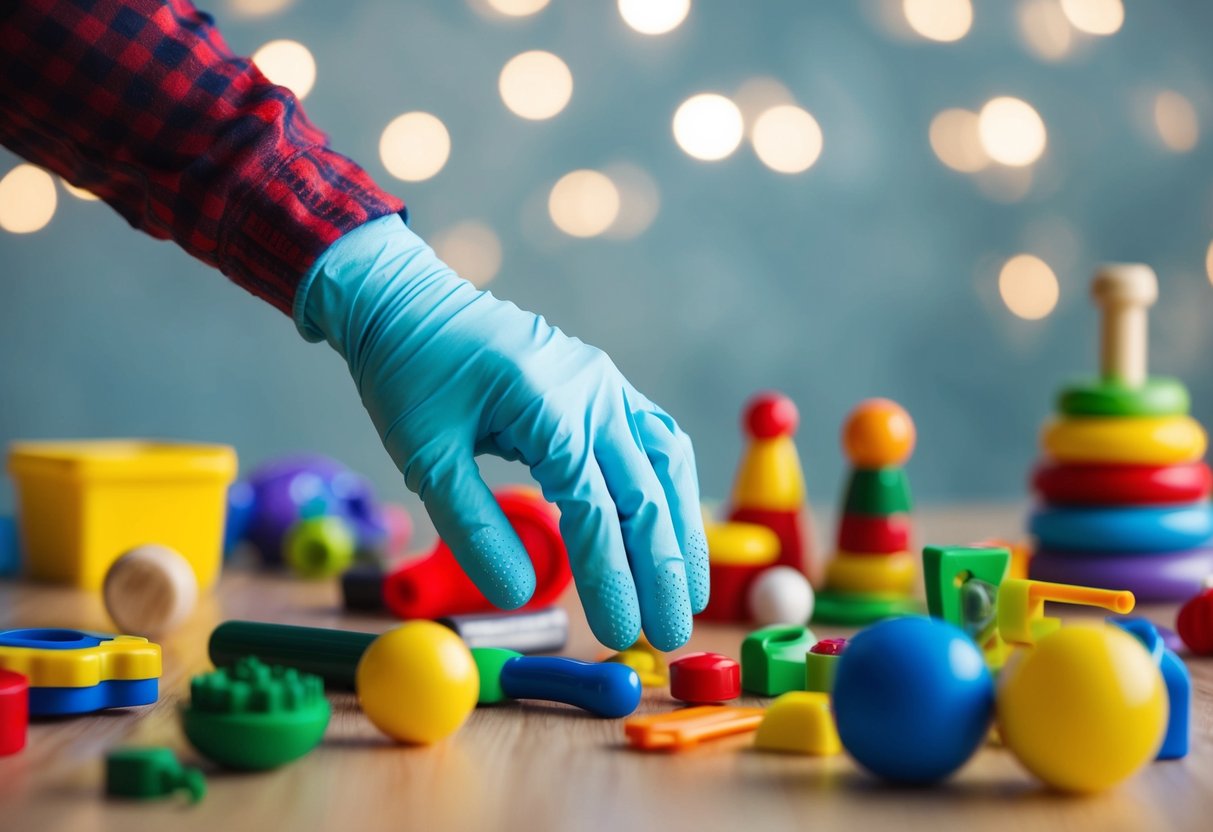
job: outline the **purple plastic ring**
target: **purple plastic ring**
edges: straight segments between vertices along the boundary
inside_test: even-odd
[[[1031,579],[1085,586],[1132,591],[1140,602],[1169,602],[1186,600],[1201,591],[1205,578],[1213,573],[1213,548],[1201,548],[1177,552],[1138,554],[1120,554],[1092,557],[1088,552],[1076,557],[1064,552],[1041,550],[1031,559],[1029,569]]]

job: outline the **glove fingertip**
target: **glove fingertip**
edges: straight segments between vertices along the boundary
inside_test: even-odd
[[[526,604],[534,594],[536,587],[536,574],[527,554],[514,533],[506,534],[494,526],[487,526],[476,530],[468,537],[468,544],[474,557],[476,574],[471,575],[473,581],[492,603],[502,609],[516,609]]]
[[[605,646],[614,650],[624,650],[632,646],[639,639],[641,632],[641,615],[634,582],[629,574],[616,572],[605,579],[589,599],[583,593],[583,604],[590,627],[596,638]]]
[[[689,533],[685,545],[687,550],[684,554],[687,582],[692,614],[699,614],[707,607],[710,597],[710,573],[709,558],[705,532],[700,528]]]

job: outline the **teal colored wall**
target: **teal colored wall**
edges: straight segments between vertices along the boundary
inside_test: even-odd
[[[1090,273],[1103,260],[1142,260],[1157,268],[1163,295],[1152,317],[1152,368],[1188,381],[1197,418],[1213,422],[1210,322],[1213,294],[1204,260],[1213,232],[1213,4],[1198,1],[1130,2],[1125,27],[1110,38],[1086,38],[1065,61],[1044,63],[1025,49],[1015,23],[1018,3],[978,0],[972,32],[954,45],[894,37],[879,22],[882,3],[699,0],[679,30],[647,39],[624,27],[613,3],[556,1],[533,19],[491,20],[455,0],[299,1],[282,13],[262,19],[237,18],[222,2],[211,7],[234,50],[247,54],[273,37],[297,38],[317,56],[318,81],[305,106],[335,143],[410,204],[414,227],[425,237],[472,217],[490,224],[502,241],[503,265],[491,289],[609,352],[638,388],[669,409],[696,441],[705,494],[726,494],[739,451],[738,408],[751,391],[772,386],[788,392],[802,409],[801,449],[813,500],[832,503],[843,472],[836,434],[849,407],[867,395],[893,396],[915,415],[921,438],[909,470],[920,501],[935,502],[1021,497],[1039,426],[1062,379],[1094,369],[1096,317],[1085,296]],[[290,321],[173,247],[136,233],[103,204],[80,202],[60,191],[59,209],[47,228],[27,236],[0,232],[0,439],[149,434],[230,442],[247,465],[299,448],[329,453],[371,476],[389,496],[403,491],[337,356],[298,337]],[[722,163],[696,162],[677,148],[669,124],[679,102],[697,91],[733,92],[756,75],[778,78],[823,127],[825,152],[809,172],[786,177],[764,168],[747,144]],[[972,109],[1004,93],[1030,101],[1048,126],[1049,145],[1023,198],[1001,202],[937,160],[926,137],[933,115],[952,106]],[[651,226],[636,239],[573,239],[555,230],[545,214],[550,184],[570,170],[619,162],[640,166],[660,190],[660,210]],[[497,93],[497,75],[508,58],[533,47],[550,50],[567,61],[576,82],[571,104],[550,122],[526,122],[507,112]],[[443,118],[453,138],[451,159],[436,177],[414,185],[391,179],[378,159],[378,136],[391,117],[422,109]],[[997,274],[1003,260],[1021,251],[1041,255],[1058,274],[1061,302],[1046,319],[1030,322],[1012,316],[998,297]],[[1196,107],[1203,135],[1190,153],[1167,152],[1142,114],[1143,102],[1160,89],[1178,90]],[[503,464],[487,468],[496,482],[518,479],[524,472]],[[19,161],[0,151],[0,175]]]

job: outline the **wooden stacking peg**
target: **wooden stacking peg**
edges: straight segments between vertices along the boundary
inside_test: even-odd
[[[1144,384],[1147,379],[1147,309],[1157,301],[1158,289],[1156,273],[1145,264],[1107,264],[1098,270],[1092,284],[1092,297],[1101,310],[1101,372],[1103,379],[1134,387]]]

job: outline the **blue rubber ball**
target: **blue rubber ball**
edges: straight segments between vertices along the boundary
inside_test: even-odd
[[[860,765],[881,778],[904,783],[927,783],[945,778],[967,761],[986,738],[993,715],[995,697],[993,679],[977,646],[963,631],[943,621],[922,617],[904,617],[883,621],[861,632],[849,641],[838,662],[832,701],[841,743]]]

